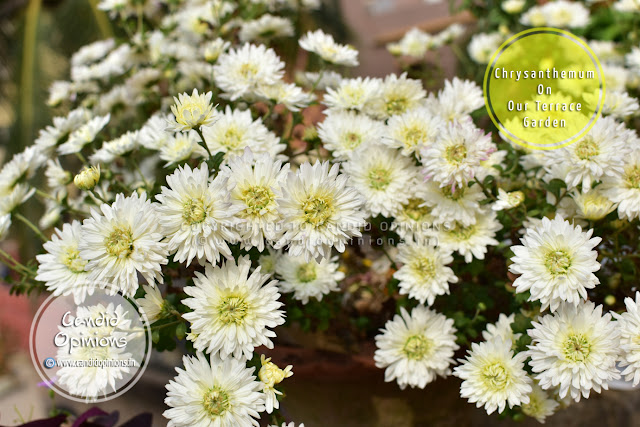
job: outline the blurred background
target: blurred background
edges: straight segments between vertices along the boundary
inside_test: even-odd
[[[369,426],[538,425],[533,419],[518,423],[487,415],[459,398],[457,379],[440,380],[423,390],[399,390],[396,383],[384,383],[383,371],[375,368],[371,359],[357,359],[338,352],[325,337],[310,335],[302,337],[297,330],[286,331],[292,341],[309,340],[308,350],[284,350],[270,354],[279,365],[293,363],[295,375],[286,383],[287,398],[282,409],[289,418],[303,422],[307,427],[328,426]],[[70,56],[83,45],[114,35],[107,16],[97,9],[98,0],[0,0],[0,163],[33,142],[39,130],[49,124],[56,111],[47,106],[48,89],[53,81],[68,78]],[[451,16],[448,2],[428,3],[422,0],[327,0],[323,11],[316,15],[320,27],[357,47],[360,52],[360,65],[355,71],[356,75],[383,76],[400,70],[398,63],[385,47],[386,43],[397,40],[411,27],[416,26],[428,32],[437,32],[454,22],[473,25],[471,17],[465,14]],[[47,416],[53,407],[63,408],[77,414],[86,410],[87,406],[49,395],[46,389],[38,386],[40,380],[32,366],[28,346],[28,336],[32,317],[43,298],[10,296],[8,285],[0,284],[0,426],[10,426]],[[640,394],[634,391],[609,391],[562,411],[548,420],[547,425],[579,426],[592,424],[618,426],[640,425]],[[155,425],[164,425],[164,386],[174,375],[173,368],[181,364],[179,353],[154,354],[152,363],[140,382],[125,396],[98,406],[108,411],[119,410],[123,421],[142,411],[153,412]],[[455,75],[457,59],[449,46],[427,54],[427,60],[441,64],[443,72],[431,89],[437,88],[443,79]],[[17,256],[31,244],[27,239],[16,238],[2,243],[3,249]]]

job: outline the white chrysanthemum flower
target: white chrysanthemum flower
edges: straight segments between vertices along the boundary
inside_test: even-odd
[[[36,280],[45,282],[48,290],[56,296],[65,296],[73,294],[75,303],[80,304],[84,301],[87,295],[92,295],[96,284],[88,280],[89,273],[84,269],[88,261],[81,258],[78,248],[82,235],[82,227],[79,221],[74,221],[70,224],[64,224],[62,230],[56,229],[49,242],[42,245],[47,253],[35,256],[39,264]]]
[[[393,319],[387,322],[379,335],[375,337],[377,349],[374,358],[377,368],[385,368],[385,381],[390,382],[396,380],[401,390],[407,386],[423,388],[439,376],[445,377],[451,373],[450,366],[453,362],[454,351],[459,348],[456,342],[456,330],[453,325],[453,320],[423,306],[417,306],[409,314],[404,307],[400,307],[400,315],[396,314]]]
[[[533,328],[528,331],[533,343],[529,347],[528,356],[532,358],[529,363],[541,387],[546,390],[552,387],[559,387],[559,395],[562,399],[569,394],[574,401],[579,401],[581,397],[588,398],[591,390],[601,393],[601,389],[608,389],[608,381],[621,378],[616,366],[620,343],[620,331],[609,313],[602,315],[602,307],[590,302],[575,304],[563,303],[555,313],[546,315],[532,323]]]
[[[480,201],[486,198],[479,185],[475,185],[471,187],[465,186],[456,187],[454,191],[448,186],[441,187],[433,181],[425,182],[422,190],[424,195],[425,203],[431,210],[431,214],[434,218],[434,224],[450,225],[457,221],[464,226],[468,226],[475,223],[477,214],[480,209]]]
[[[164,167],[181,163],[193,158],[208,158],[208,153],[198,142],[202,140],[195,131],[192,130],[184,133],[178,133],[174,136],[167,139],[160,148],[160,158],[167,162]]]
[[[217,86],[225,92],[225,96],[234,101],[240,98],[253,96],[257,87],[275,84],[283,77],[284,64],[273,50],[263,45],[255,45],[246,43],[241,47],[220,55],[214,68],[214,80]]]
[[[101,148],[95,151],[93,155],[91,155],[89,159],[92,164],[104,163],[105,164],[112,163],[117,158],[138,148],[138,139],[139,131],[129,131],[117,138],[108,142],[104,142]]]
[[[410,158],[403,156],[399,151],[379,144],[367,146],[362,146],[353,152],[351,158],[342,165],[348,175],[353,186],[366,200],[366,209],[368,214],[374,217],[380,214],[388,217],[394,215],[408,199],[410,195],[406,190],[416,185],[419,174],[419,170]]]
[[[325,33],[319,29],[313,32],[310,31],[300,38],[299,45],[307,51],[315,53],[325,61],[334,64],[348,66],[358,66],[358,51],[351,46],[338,44],[331,35]]]
[[[284,422],[283,422],[281,426],[275,425],[270,425],[267,427],[296,427],[295,423],[293,422],[288,422],[290,423]],[[298,427],[305,427],[304,424],[305,423],[302,423],[298,424]]]
[[[238,35],[241,42],[258,41],[267,41],[276,38],[293,36],[294,32],[293,26],[290,20],[283,17],[266,14],[255,20],[243,22]]]
[[[528,394],[532,392],[531,381],[524,369],[524,363],[527,357],[525,352],[513,354],[511,341],[498,338],[492,340],[473,344],[465,360],[458,360],[462,364],[454,369],[454,375],[463,380],[460,390],[461,396],[468,399],[470,403],[476,403],[477,408],[483,407],[490,414],[496,411],[502,413],[508,403],[510,408],[516,405],[525,404],[529,402]]]
[[[558,28],[577,28],[586,26],[589,22],[589,9],[581,3],[577,2],[562,0],[556,0],[556,1],[544,4],[541,8],[542,8],[547,18],[547,25]]]
[[[318,136],[322,140],[324,148],[332,152],[333,156],[340,159],[346,159],[350,157],[353,151],[362,145],[370,145],[380,141],[385,129],[382,122],[374,120],[365,115],[357,113],[353,111],[335,111],[329,113],[323,122],[318,124]]]
[[[292,83],[278,82],[271,85],[265,85],[261,86],[256,89],[256,95],[267,100],[275,103],[284,105],[289,111],[299,111],[309,106],[315,99],[315,94],[304,92],[301,88]]]
[[[532,391],[529,395],[529,403],[523,404],[521,406],[522,412],[526,415],[534,418],[539,422],[544,424],[546,418],[552,415],[556,410],[560,404],[556,400],[551,397],[534,381],[532,384]]]
[[[453,260],[451,253],[443,251],[425,242],[418,241],[399,244],[396,261],[401,263],[402,267],[392,276],[399,281],[400,294],[416,299],[422,303],[431,306],[438,295],[449,294],[449,283],[457,283],[458,279],[451,268],[447,267]]]
[[[466,262],[470,263],[474,257],[478,259],[482,260],[487,252],[487,246],[498,246],[498,241],[494,239],[496,232],[503,227],[497,219],[494,211],[479,211],[476,216],[476,220],[474,224],[467,226],[457,222],[449,227],[440,227],[438,230],[438,241],[441,248],[458,252],[460,255],[464,256]]]
[[[498,32],[491,33],[478,33],[473,36],[468,46],[468,51],[469,55],[473,61],[479,64],[488,64],[492,56],[498,49],[505,39],[504,35]]]
[[[504,341],[511,341],[515,346],[515,342],[519,339],[521,335],[520,333],[514,334],[511,325],[515,319],[515,313],[507,316],[502,312],[499,316],[498,321],[494,324],[488,324],[485,331],[482,332],[482,336],[485,341],[489,341],[498,338]]]
[[[371,99],[371,102],[366,106],[365,111],[377,118],[382,119],[386,119],[394,115],[401,114],[418,107],[422,101],[426,98],[426,93],[420,80],[411,79],[407,77],[406,72],[399,76],[392,74],[387,76],[382,84],[378,95]]]
[[[442,120],[425,108],[416,108],[399,115],[394,115],[388,120],[385,135],[381,138],[381,142],[393,148],[400,148],[403,155],[408,156],[419,153],[422,148],[430,144],[436,140],[444,124]]]
[[[223,360],[216,356],[211,356],[211,365],[201,352],[194,356],[183,356],[184,369],[176,368],[178,375],[166,385],[167,393],[165,404],[171,408],[163,412],[163,416],[168,419],[168,427],[215,427],[259,426],[259,413],[264,411],[264,395],[260,392],[261,384],[253,374],[254,368],[248,368],[244,362],[231,358]]]
[[[438,94],[437,98],[430,97],[427,101],[427,106],[432,114],[439,116],[447,122],[467,120],[471,113],[484,105],[484,99],[482,90],[475,82],[454,77],[453,80],[445,80],[445,86]]]
[[[620,347],[621,351],[619,365],[624,369],[621,374],[629,382],[633,381],[633,387],[637,386],[640,382],[640,343],[638,339],[640,328],[640,292],[636,292],[635,299],[628,297],[624,300],[627,311],[621,314],[613,313],[613,315],[617,320],[617,328],[620,332]]]
[[[440,138],[434,143],[424,148],[421,152],[425,176],[439,183],[441,187],[450,185],[455,191],[455,187],[466,185],[469,181],[473,180],[480,166],[480,162],[488,159],[489,154],[495,150],[489,134],[485,134],[483,130],[476,128],[473,122],[452,122],[441,129]]]
[[[600,236],[592,238],[593,230],[583,232],[580,226],[574,226],[559,216],[552,220],[544,217],[540,226],[528,231],[521,240],[522,245],[512,246],[511,249],[515,255],[509,268],[512,273],[521,275],[512,283],[518,293],[527,291],[531,292],[530,301],[540,300],[543,310],[549,307],[552,312],[564,301],[574,305],[587,298],[587,289],[592,289],[599,283],[599,279],[593,273],[601,268],[597,260],[597,252],[593,249],[601,240]]]
[[[425,55],[427,51],[439,46],[438,39],[430,34],[423,31],[415,27],[414,27],[405,33],[403,37],[397,42],[387,44],[387,49],[392,55],[401,56],[409,56],[420,60]]]
[[[604,115],[610,115],[613,117],[620,119],[626,119],[627,117],[637,115],[640,109],[640,105],[638,101],[635,97],[631,96],[625,91],[617,91],[607,90],[605,94],[605,99],[603,109],[602,111]],[[599,93],[589,94],[585,93],[584,98],[587,103],[591,105],[597,105],[599,98]]]
[[[110,114],[103,116],[96,116],[72,132],[65,143],[61,144],[58,148],[58,153],[64,155],[76,153],[80,152],[85,145],[94,141],[96,136],[110,120]]]
[[[366,78],[359,77],[352,79],[344,79],[340,81],[336,88],[327,87],[327,92],[322,102],[331,110],[353,110],[362,111],[381,94],[382,82],[380,79],[365,77]]]
[[[258,376],[262,384],[262,390],[265,396],[265,409],[268,414],[272,413],[274,409],[279,409],[279,403],[277,396],[283,394],[274,387],[285,379],[291,377],[293,374],[292,370],[293,366],[288,364],[284,369],[280,369],[275,363],[271,362],[271,358],[267,358],[263,355],[260,356],[261,367],[258,373]]]
[[[182,316],[191,323],[191,332],[196,336],[193,344],[196,350],[218,355],[223,359],[251,359],[254,349],[263,345],[268,348],[274,348],[270,338],[277,336],[271,329],[284,323],[284,313],[280,308],[283,304],[277,300],[280,296],[275,280],[265,283],[270,276],[261,274],[259,267],[250,275],[251,262],[247,256],[238,259],[237,266],[234,260],[230,260],[220,266],[206,265],[205,274],[195,272],[194,286],[185,287],[184,292],[191,297],[183,300],[183,304],[194,310]]]
[[[203,163],[200,168],[192,169],[187,165],[180,167],[171,175],[166,176],[168,187],[162,187],[161,194],[155,196],[160,203],[157,209],[159,216],[158,221],[168,239],[168,253],[175,253],[174,261],[190,264],[194,257],[201,265],[205,260],[213,264],[218,262],[221,254],[228,259],[232,257],[228,243],[237,242],[238,236],[235,227],[239,221],[235,216],[242,208],[239,204],[231,202],[227,182],[228,178],[220,175],[210,181],[207,165]]]
[[[613,202],[618,204],[618,216],[622,219],[632,220],[640,216],[640,150],[633,150],[625,159],[622,175],[613,177],[605,177],[603,181],[602,194]]]
[[[236,215],[244,222],[235,227],[238,231],[242,249],[256,247],[261,253],[264,249],[266,240],[272,243],[277,237],[276,225],[280,220],[277,199],[281,197],[281,186],[289,170],[289,165],[282,166],[282,162],[275,160],[267,153],[256,156],[247,148],[242,157],[233,157],[229,160],[228,169],[223,170],[223,174],[229,178],[228,187],[232,198],[241,209]]]
[[[405,203],[401,207],[396,213],[391,227],[391,231],[395,231],[403,240],[411,240],[422,241],[434,236],[436,232],[433,225],[437,218],[431,213],[431,209],[426,205],[425,194],[421,191],[416,191],[414,195]]]
[[[145,314],[149,323],[153,323],[163,317],[167,314],[168,302],[164,300],[158,287],[156,286],[143,285],[143,287],[145,294],[143,298],[137,298],[136,301],[139,306],[141,311]]]
[[[84,270],[89,272],[88,280],[100,286],[110,285],[127,296],[133,296],[138,288],[138,272],[150,285],[156,281],[163,283],[161,265],[167,264],[167,244],[162,242],[163,236],[160,228],[159,217],[154,206],[147,198],[145,192],[141,195],[134,193],[129,197],[125,197],[121,194],[117,194],[115,202],[111,205],[104,204],[100,206],[100,210],[92,209],[90,218],[84,220],[78,249],[82,258],[88,262]]]
[[[202,129],[206,145],[211,153],[224,152],[227,159],[230,155],[241,156],[248,146],[254,155],[268,153],[275,159],[287,147],[280,143],[280,139],[263,124],[261,119],[253,120],[249,109],[244,111],[232,110],[228,105],[223,114],[219,114],[218,119],[215,123]]]
[[[321,301],[323,296],[339,290],[338,282],[345,278],[345,273],[338,271],[339,265],[336,257],[329,259],[325,258],[318,262],[314,259],[305,260],[304,256],[293,256],[285,254],[277,259],[275,266],[275,273],[281,281],[277,284],[283,293],[288,293],[293,292],[295,299],[299,300],[306,305],[311,297]]]
[[[100,366],[77,366],[73,363],[79,361],[85,362],[92,360],[117,361],[125,362],[132,360],[132,354],[127,352],[126,346],[120,347],[116,345],[99,346],[81,345],[82,346],[59,347],[56,357],[60,364],[60,368],[56,374],[56,382],[71,394],[91,400],[99,398],[116,391],[116,381],[121,381],[125,379],[125,374],[130,374],[131,368],[124,363]],[[97,341],[107,340],[117,342],[123,339],[131,345],[136,338],[124,331],[131,330],[131,320],[122,305],[109,303],[106,307],[102,304],[87,307],[79,306],[75,314],[75,318],[86,319],[96,319],[101,316],[117,321],[113,324],[110,320],[107,326],[94,326],[89,323],[64,327],[58,326],[61,331],[68,335],[70,340],[74,339],[79,340],[89,337],[93,338]]]
[[[595,181],[601,181],[604,176],[613,177],[622,175],[627,142],[625,136],[625,125],[617,122],[612,117],[606,117],[597,121],[590,131],[578,141],[558,151],[554,156],[549,156],[549,163],[571,165],[566,169],[566,176],[561,178],[566,182],[567,188],[571,189],[581,184],[583,193],[589,191]]]
[[[179,94],[177,98],[174,96],[174,104],[170,107],[174,116],[174,120],[168,121],[169,129],[175,131],[188,131],[195,128],[212,124],[215,120],[216,116],[216,111],[211,102],[213,94],[210,92],[199,94],[197,89],[194,89],[191,95],[185,93]]]
[[[605,197],[601,187],[597,187],[585,193],[574,190],[570,194],[570,195],[576,206],[576,212],[575,217],[577,218],[595,221],[603,218],[616,209],[616,204],[612,202],[609,198]]]
[[[507,13],[512,14],[516,14],[521,12],[523,8],[526,3],[526,0],[506,0],[501,3],[501,8]]]
[[[506,210],[514,208],[518,206],[523,202],[525,197],[523,192],[519,191],[507,192],[500,187],[498,190],[498,196],[496,202],[493,203],[491,207],[494,211]]]
[[[365,225],[365,214],[362,209],[363,199],[353,187],[347,185],[347,176],[339,173],[339,165],[330,166],[329,162],[316,162],[313,166],[308,163],[301,164],[297,172],[290,172],[282,187],[283,197],[278,200],[282,223],[283,235],[274,246],[277,250],[288,244],[289,248],[288,253],[294,256],[300,255],[317,258],[331,258],[331,250],[334,246],[340,252],[344,252],[346,242],[352,237],[362,236],[359,229]]]

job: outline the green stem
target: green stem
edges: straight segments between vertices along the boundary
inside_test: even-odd
[[[143,182],[145,189],[146,190],[150,190],[149,184],[145,178],[145,177],[140,168],[136,160],[132,158],[131,159],[131,160],[133,164],[136,171],[137,171],[141,178]]]
[[[34,272],[11,256],[10,254],[1,249],[0,250],[0,256],[4,257],[6,261],[11,263],[13,265],[5,264],[10,268],[17,272],[22,274],[26,274],[30,276],[35,276]]]
[[[200,127],[196,128],[194,128],[194,129],[200,137],[201,139],[201,146],[203,146],[207,152],[210,158],[214,158],[213,157],[206,143],[206,141]]]
[[[13,216],[21,221],[31,229],[43,242],[47,242],[48,240],[41,231],[41,230],[25,217],[19,213],[14,213]]]

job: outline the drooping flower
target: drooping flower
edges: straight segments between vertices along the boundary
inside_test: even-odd
[[[318,262],[314,259],[305,260],[304,256],[293,256],[285,254],[277,259],[275,266],[275,273],[280,279],[279,286],[283,293],[293,292],[294,298],[306,304],[311,297],[321,301],[323,296],[333,291],[339,290],[338,282],[345,278],[344,273],[338,270],[337,256],[330,259],[325,258]]]

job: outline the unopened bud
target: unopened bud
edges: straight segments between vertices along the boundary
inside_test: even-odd
[[[85,167],[81,172],[76,175],[74,179],[74,183],[79,189],[84,190],[90,190],[94,188],[100,179],[100,170],[99,166],[92,166],[90,167]]]

